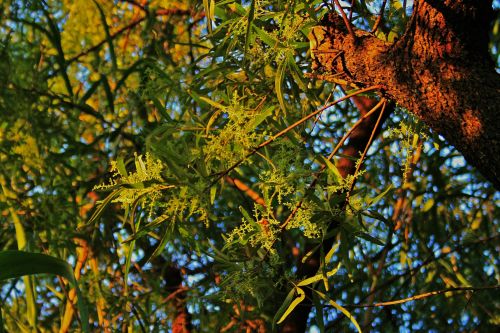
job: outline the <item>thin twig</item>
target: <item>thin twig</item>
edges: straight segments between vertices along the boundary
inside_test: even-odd
[[[147,11],[146,7],[145,7],[141,4],[135,1],[131,0],[120,0],[121,2],[125,2],[131,4],[133,6],[140,8],[142,11],[147,13]]]
[[[379,26],[382,20],[386,4],[387,0],[384,0],[381,6],[381,8],[377,19],[374,24],[373,29],[372,27],[371,33],[375,33]]]
[[[441,252],[441,254],[437,256],[433,255],[425,260],[421,263],[415,267],[407,269],[406,271],[396,275],[390,278],[380,285],[374,290],[369,292],[364,298],[365,299],[371,295],[380,291],[386,288],[396,281],[408,275],[411,277],[415,276],[422,268],[447,256],[452,253],[456,252],[457,250],[467,248],[470,246],[488,242],[493,240],[500,239],[500,232],[492,236],[475,240],[470,242],[464,243],[460,243],[449,252]]]
[[[109,41],[107,39],[103,39],[102,41],[87,49],[67,60],[66,59],[66,64],[68,65],[82,57],[92,52],[97,50],[106,43]],[[175,9],[159,9],[153,14],[156,16],[182,15],[188,15],[193,14],[193,10]],[[110,34],[110,38],[113,39],[125,32],[132,29],[139,24],[146,20],[149,17],[147,16],[142,17],[119,29],[115,33]],[[204,16],[204,13],[201,13],[199,17]],[[195,21],[200,20],[197,17]]]
[[[189,290],[189,288],[185,286],[181,286],[181,287],[174,291],[170,294],[164,299],[163,299],[162,303],[167,303],[172,300],[179,294]]]
[[[347,305],[343,305],[343,307],[348,308],[362,308],[379,307],[396,305],[408,302],[438,295],[448,292],[474,291],[488,290],[495,289],[500,289],[500,285],[492,285],[494,286],[472,287],[457,287],[434,291],[428,292],[410,297],[402,299],[391,301],[381,302],[369,304]]]
[[[349,21],[352,22],[353,10],[353,9],[355,5],[355,0],[351,0],[351,6],[349,14]]]
[[[352,39],[356,39],[356,36],[353,30],[351,23],[345,13],[338,0],[334,0],[335,3],[339,9],[340,12],[346,26],[350,35],[354,38]]]
[[[359,119],[349,130],[343,137],[339,142],[337,145],[327,158],[330,161],[333,157],[338,151],[342,146],[345,141],[358,126],[367,118],[377,111],[380,107],[382,105],[387,102],[383,99],[381,99],[373,108]]]
[[[82,57],[89,54],[90,53],[97,50],[106,43],[109,41],[107,39],[103,39],[102,41],[87,49],[83,51],[77,55],[67,60],[66,63],[68,65]],[[118,30],[110,35],[111,39],[113,39],[124,32],[129,30],[133,28],[142,22],[146,19],[146,16],[134,21]]]
[[[386,245],[382,251],[380,257],[377,255],[372,260],[373,263],[378,256],[378,267],[376,272],[371,271],[373,283],[370,288],[370,292],[374,291],[379,281],[380,276],[384,267],[385,267],[387,255],[389,251],[393,246],[390,240],[395,231],[400,219],[400,215],[406,210],[408,209],[408,202],[407,197],[408,189],[399,189],[399,196],[394,206],[394,210],[391,219],[395,227],[390,229],[387,238]],[[411,165],[407,173],[408,179],[413,176],[413,173],[420,156],[420,152],[422,145],[422,141],[420,141],[419,147],[413,156]],[[369,327],[373,313],[371,310],[366,310],[365,317],[364,327]],[[372,294],[368,297],[369,303],[373,303],[376,294]]]
[[[362,89],[338,99],[335,101],[324,106],[318,110],[317,110],[305,117],[299,120],[293,124],[289,126],[258,146],[256,149],[259,149],[265,147],[276,139],[282,136],[287,133],[291,130],[296,127],[318,114],[331,107],[341,102],[359,94],[375,90],[381,89],[383,87],[380,85],[373,86]]]
[[[382,109],[375,125],[372,132],[368,142],[366,145],[365,149],[363,152],[359,162],[357,164],[356,169],[353,175],[353,181],[347,194],[346,198],[346,202],[348,202],[350,194],[352,191],[355,185],[355,180],[358,173],[360,169],[364,159],[366,156],[368,149],[369,149],[374,137],[385,110],[387,104],[387,100],[386,99],[382,99],[383,102]]]
[[[315,120],[314,120],[312,129],[311,130],[311,134],[313,130],[314,130],[322,115],[321,113],[317,115]],[[333,95],[333,90],[328,96],[324,105],[327,105],[330,101],[330,100]],[[304,139],[303,142],[305,141]]]
[[[342,138],[334,149],[326,159],[330,161],[333,157],[343,145],[344,143],[351,134],[366,118],[370,116],[379,109],[381,105],[385,103],[385,99],[383,99],[378,103],[368,112],[359,119]],[[287,218],[281,225],[280,228],[284,228],[288,224],[298,211],[301,208],[303,200],[300,200],[296,205],[294,209]],[[315,176],[308,188],[309,190],[313,188],[316,184],[320,174],[326,169],[326,164],[323,164],[320,168],[315,174]]]

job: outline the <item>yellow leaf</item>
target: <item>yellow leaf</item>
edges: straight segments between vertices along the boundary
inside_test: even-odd
[[[300,287],[302,286],[306,286],[316,282],[323,279],[324,277],[325,276],[321,273],[314,276],[303,280],[296,285]],[[336,268],[335,268],[330,271],[326,273],[327,277],[330,277],[336,274],[339,269],[341,265],[341,263],[339,263]]]
[[[278,324],[282,323],[294,309],[297,305],[303,301],[305,297],[305,295],[304,291],[300,288],[296,288],[297,294],[298,292],[298,297],[293,301],[285,312],[277,323]]]
[[[332,306],[341,312],[348,317],[356,328],[358,332],[362,333],[362,331],[358,323],[355,318],[351,315],[349,311],[348,311],[337,303],[324,294],[318,291],[314,290],[321,298],[325,300]]]
[[[214,101],[206,97],[200,96],[199,98],[205,102],[213,106],[218,109],[224,110],[227,108],[221,104]]]

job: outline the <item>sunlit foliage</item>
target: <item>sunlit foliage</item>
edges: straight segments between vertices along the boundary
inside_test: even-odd
[[[479,290],[499,284],[498,241],[500,196],[447,143],[397,106],[363,159],[361,153],[350,157],[359,171],[342,177],[336,165],[344,157],[343,150],[328,157],[359,117],[358,109],[348,100],[324,107],[357,89],[324,82],[311,68],[310,31],[331,8],[322,0],[280,1],[203,1],[5,0],[0,5],[0,250],[18,249],[48,254],[71,262],[89,310],[91,329],[97,332],[132,331],[157,332],[174,327],[181,313],[188,313],[195,332],[268,332],[303,302],[305,290],[314,289],[309,325],[324,331],[347,331],[359,328],[380,332],[407,330],[493,331],[500,322],[499,289]],[[1,312],[6,332],[79,331],[69,285],[56,277],[39,277],[5,282],[0,291]],[[376,35],[389,42],[401,35],[411,10],[411,1],[389,1]],[[353,23],[362,28],[374,26],[382,1],[354,1]],[[470,288],[389,307],[360,307],[356,305],[400,299],[436,290]],[[297,267],[315,253],[319,255],[320,269],[308,278],[297,276]],[[497,21],[491,34],[496,41],[499,34]],[[364,97],[379,98],[375,92],[365,92]],[[498,50],[492,46],[492,57],[498,57]],[[320,245],[332,243],[326,250]]]

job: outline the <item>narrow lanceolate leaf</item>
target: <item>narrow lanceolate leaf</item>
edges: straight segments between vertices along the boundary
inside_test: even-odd
[[[384,242],[377,238],[372,236],[365,232],[360,231],[353,233],[353,236],[361,238],[371,242],[378,245],[383,246],[385,245]]]
[[[85,104],[85,103],[94,93],[97,89],[100,84],[102,83],[101,79],[92,83],[90,86],[80,99],[79,102],[81,104]]]
[[[374,198],[368,201],[368,207],[369,207],[375,204],[379,201],[385,196],[389,193],[388,192],[392,189],[392,184],[390,184],[385,190]]]
[[[115,97],[110,85],[109,84],[107,76],[103,74],[101,77],[102,86],[103,86],[106,97],[107,103],[108,106],[110,111],[114,114],[115,113],[114,106],[114,101]]]
[[[36,294],[35,281],[30,277],[26,276],[22,278],[25,285],[26,300],[27,312],[28,321],[31,327],[36,327],[37,317]],[[18,250],[25,250],[27,245],[26,234],[22,223],[18,215],[11,206],[9,209],[11,217],[14,223],[16,238],[18,246]],[[5,194],[5,187],[4,192]]]
[[[363,333],[358,323],[354,317],[352,316],[350,312],[343,307],[339,305],[339,304],[332,300],[326,295],[316,290],[313,291],[320,297],[326,301],[332,306],[341,312],[348,317],[356,328],[359,333]]]
[[[284,62],[280,64],[276,73],[275,80],[275,89],[280,106],[282,110],[282,111],[286,111],[285,102],[284,102],[282,86],[284,75],[285,70],[286,66],[285,67],[285,62]]]
[[[277,324],[278,324],[282,323],[295,308],[296,306],[302,302],[305,298],[305,294],[302,288],[295,288],[298,294],[297,298],[293,300],[287,309],[278,321]]]
[[[203,4],[205,12],[207,23],[207,28],[210,33],[212,32],[212,23],[214,19],[215,11],[215,1],[213,0],[203,0]]]
[[[314,246],[309,252],[304,255],[301,261],[303,263],[304,263],[318,250],[321,245],[322,244],[317,244],[319,245]]]
[[[293,55],[292,53],[291,53],[287,55],[286,61],[291,73],[296,83],[302,91],[306,92],[308,91],[307,84],[304,80],[303,78],[303,74],[300,69],[297,65]]]
[[[214,107],[221,110],[225,110],[226,108],[225,106],[219,103],[214,101],[209,98],[202,96],[198,96],[200,100],[204,101],[204,102],[209,104]]]
[[[340,242],[335,243],[333,246],[330,250],[325,257],[325,263],[329,263],[331,259],[338,249],[340,245]]]
[[[255,0],[251,1],[251,3],[250,8],[248,14],[247,27],[245,39],[244,58],[246,58],[251,38],[252,27],[252,23],[254,18],[255,8]]]
[[[320,299],[319,299],[318,295],[313,293],[312,295],[312,299],[315,310],[315,315],[316,323],[321,333],[325,333],[325,325],[323,315],[323,306]]]
[[[273,36],[272,36],[267,32],[265,30],[261,29],[254,25],[253,29],[255,30],[259,37],[264,43],[273,48],[283,48],[284,46],[280,41]]]
[[[172,222],[165,230],[160,241],[152,254],[148,261],[156,257],[161,254],[166,245],[173,235],[174,224]]]
[[[21,251],[0,251],[0,281],[9,279],[22,277],[27,275],[42,274],[52,274],[61,276],[67,279],[75,288],[77,296],[77,304],[80,315],[83,332],[90,332],[88,322],[88,313],[81,294],[76,280],[73,274],[72,267],[66,262],[60,259],[51,256],[38,253],[33,253]]]
[[[298,283],[297,286],[306,286],[321,280],[323,279],[323,273],[320,273],[314,276],[303,280]],[[333,269],[326,273],[326,277],[330,277],[336,274],[338,271],[341,265],[341,263],[339,263],[336,268]]]
[[[118,188],[112,192],[102,201],[88,221],[87,224],[88,225],[92,224],[95,221],[101,216],[105,209],[111,202],[111,201],[119,195],[124,189],[125,188]]]
[[[93,1],[99,12],[101,23],[104,29],[106,37],[106,41],[109,47],[109,54],[112,62],[113,68],[113,69],[117,70],[117,60],[115,50],[114,51],[113,39],[111,36],[109,26],[107,23],[106,19],[106,15],[103,10],[102,8],[96,0],[93,0]]]
[[[293,299],[295,294],[295,288],[294,288],[290,290],[290,291],[287,295],[284,301],[276,313],[273,319],[273,330],[274,332],[274,327],[278,320],[278,318],[281,318],[284,313],[289,306]]]
[[[255,117],[249,125],[249,129],[252,130],[253,130],[267,118],[272,115],[275,107],[273,106],[266,108],[265,110],[261,112],[257,115]]]
[[[328,159],[322,156],[321,155],[321,160],[327,167],[330,172],[334,177],[335,183],[338,184],[342,181],[343,178],[340,173],[336,166]]]

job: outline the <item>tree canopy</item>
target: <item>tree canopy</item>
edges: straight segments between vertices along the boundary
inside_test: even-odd
[[[500,221],[500,92],[499,59],[500,21],[498,1],[446,0],[347,0],[202,0],[2,0],[0,10],[0,331],[15,332],[292,332],[495,331],[500,325],[499,225]]]

